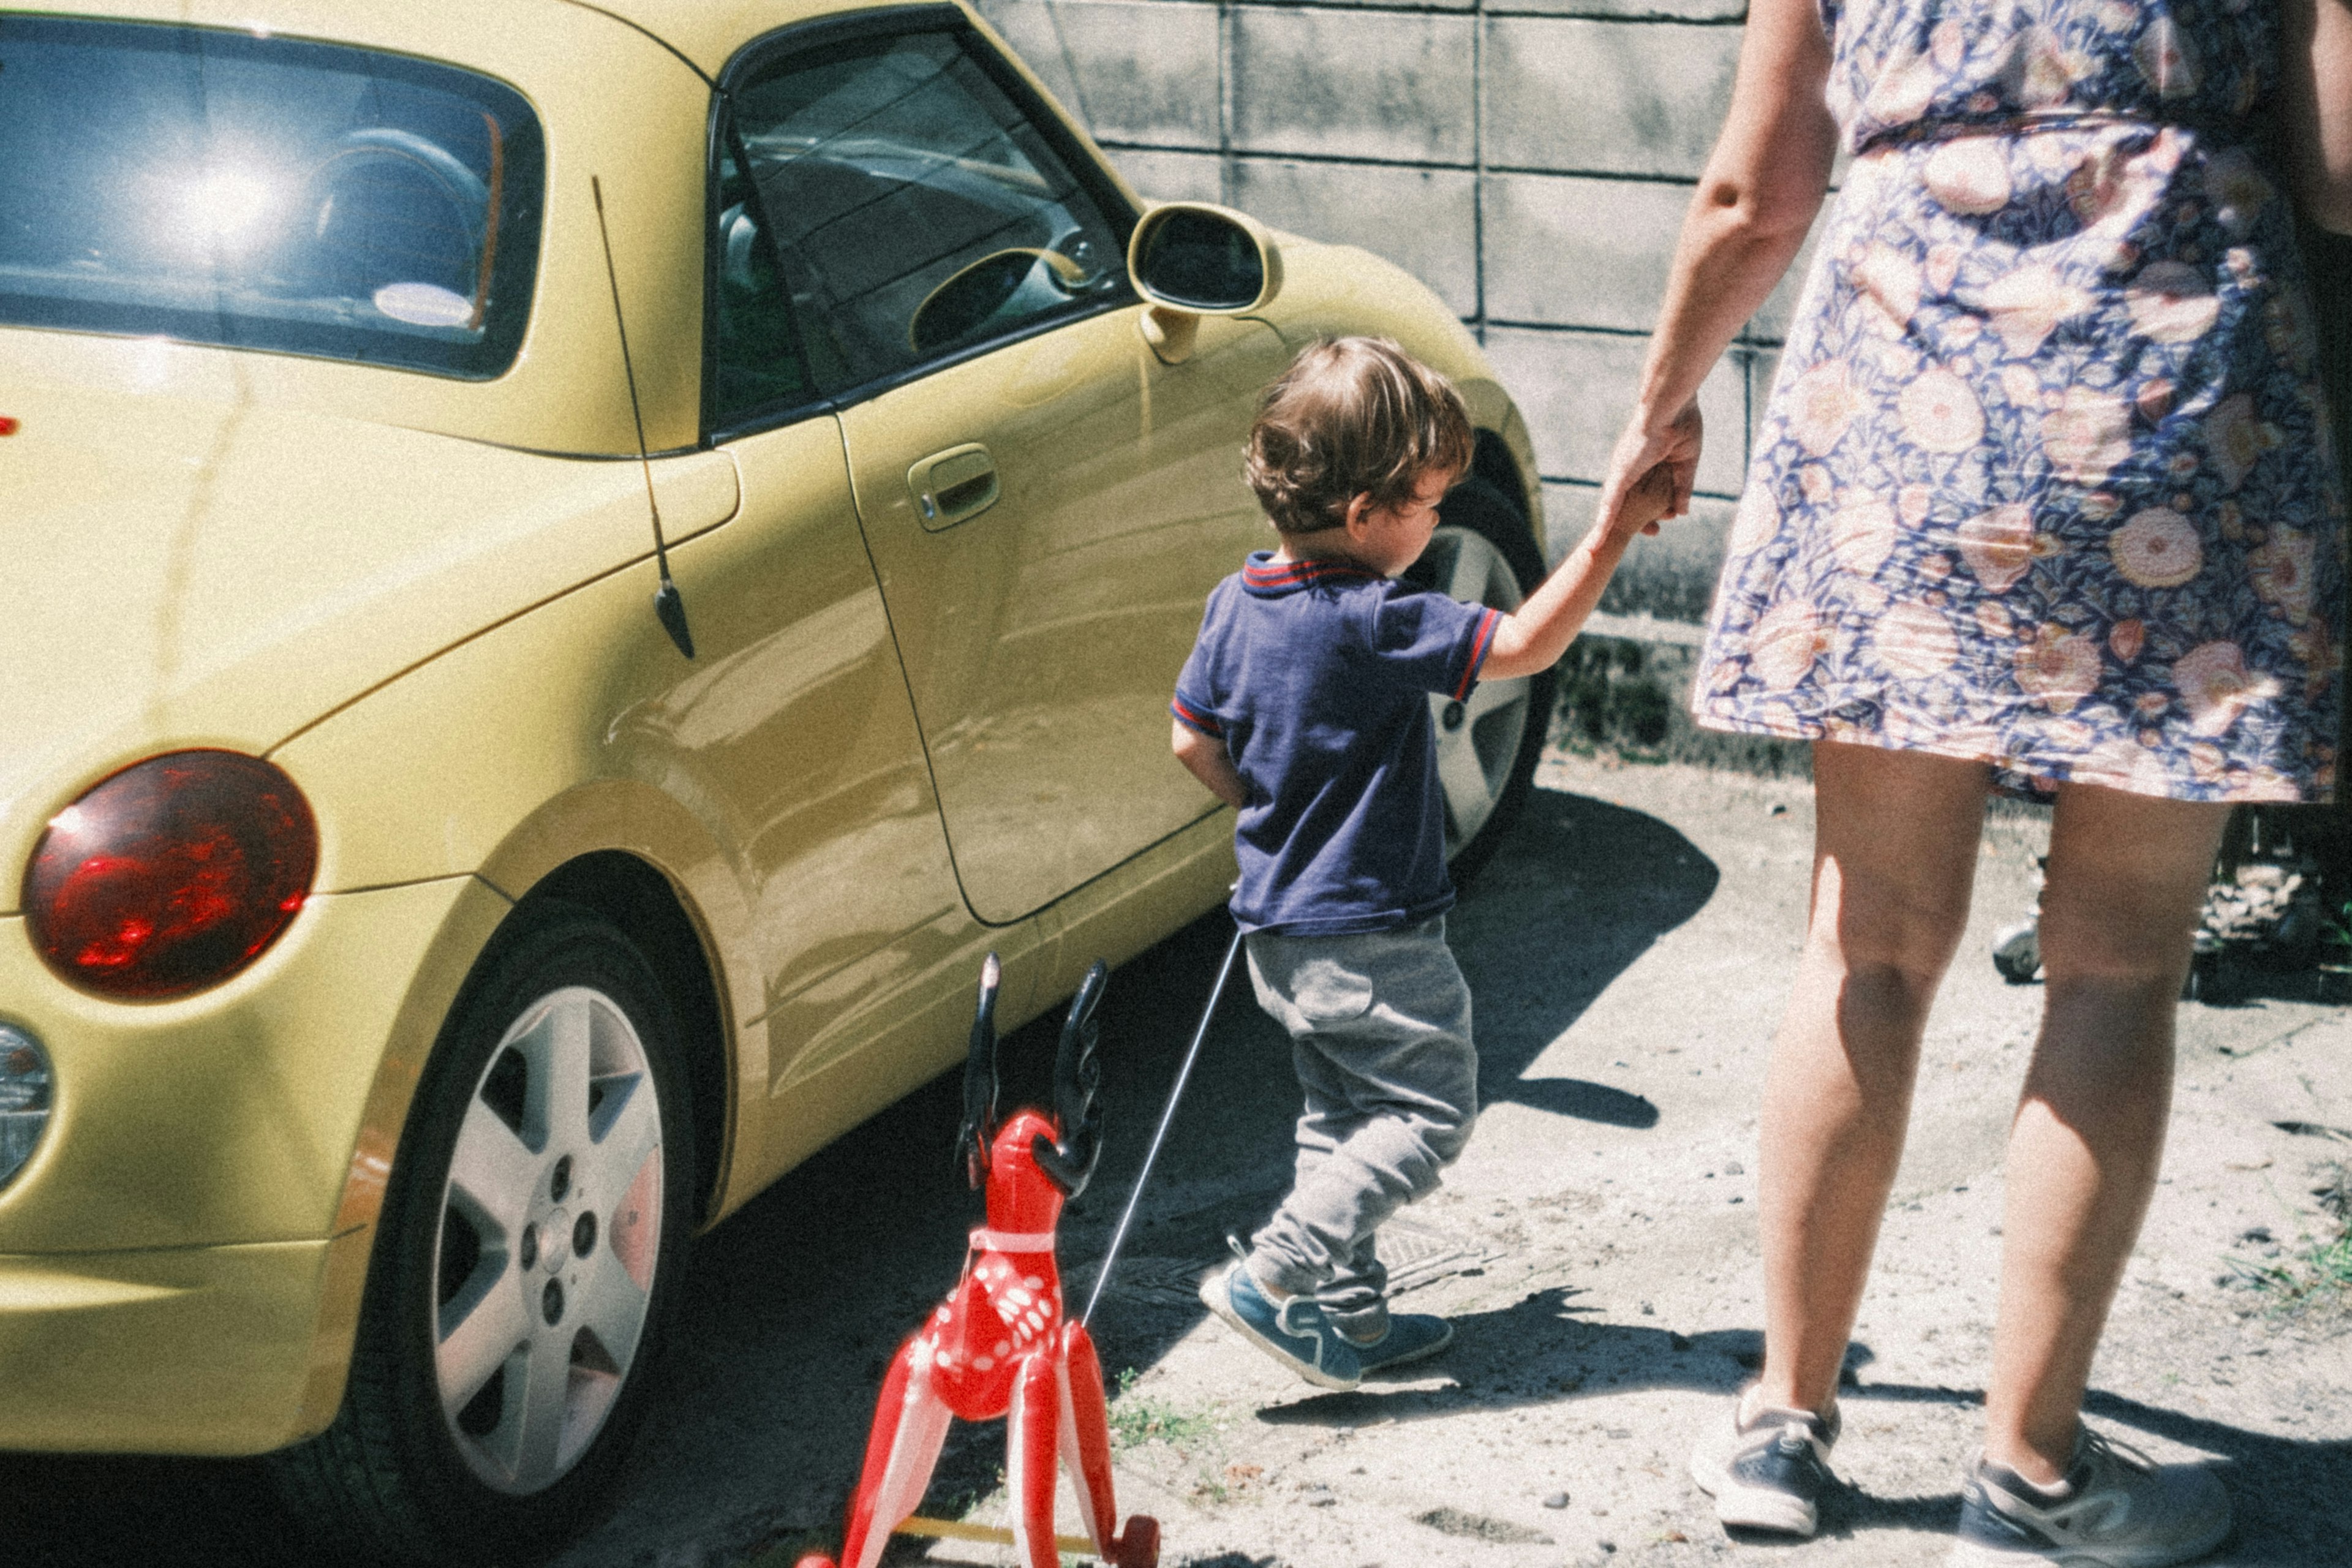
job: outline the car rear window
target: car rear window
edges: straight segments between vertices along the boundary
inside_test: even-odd
[[[361,362],[470,378],[494,377],[512,363],[526,326],[538,247],[543,158],[537,118],[516,91],[475,72],[382,52],[223,30],[135,23],[0,16],[0,323],[173,339]]]

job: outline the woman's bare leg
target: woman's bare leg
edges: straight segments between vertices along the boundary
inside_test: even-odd
[[[1757,1405],[1825,1412],[1831,1403],[1902,1150],[1926,1013],[1965,927],[1990,776],[1983,764],[1826,742],[1814,746],[1816,837],[1811,920],[1790,1000],[1770,1055],[1760,1124],[1759,1204],[1767,1314],[1766,1363],[1753,1398]]]
[[[2062,786],[2053,823],[2039,932],[2047,983],[2042,1024],[2009,1142],[1999,1314],[1987,1407],[1986,1458],[2044,1486],[2058,1480],[2069,1458],[2096,1343],[2155,1185],[2170,1102],[2176,1010],[2195,924],[2227,813],[2226,806],[2144,797],[2091,786]]]

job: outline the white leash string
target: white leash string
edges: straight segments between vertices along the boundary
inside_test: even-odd
[[[1107,1284],[1185,1089],[1236,957],[1243,944],[1243,933],[1237,926],[1217,974],[1213,988],[1126,1206],[1097,1274],[1087,1306],[1079,1321],[1082,1327],[1090,1325],[1091,1317]]]

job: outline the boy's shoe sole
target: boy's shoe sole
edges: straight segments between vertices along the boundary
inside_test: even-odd
[[[1689,1469],[1695,1482],[1713,1498],[1717,1521],[1726,1526],[1810,1538],[1819,1529],[1818,1498],[1833,1481],[1827,1466],[1827,1449],[1836,1437],[1837,1426],[1798,1412],[1762,1410],[1745,1430],[1738,1426],[1738,1405],[1735,1401],[1727,1433],[1701,1439],[1693,1451]]]
[[[1980,1463],[1965,1480],[1959,1533],[1948,1558],[1948,1568],[2016,1568],[2046,1562],[2078,1568],[2170,1568],[2207,1555],[2225,1541],[2231,1526],[2231,1507],[2218,1479],[2200,1465],[2160,1465],[2084,1427],[2068,1470],[2069,1495],[2055,1502],[2032,1496],[2022,1482],[1996,1468]]]
[[[1364,1373],[1381,1372],[1430,1358],[1448,1347],[1454,1336],[1453,1327],[1445,1319],[1433,1314],[1391,1314],[1388,1329],[1381,1338],[1368,1343],[1348,1341],[1356,1352]]]
[[[1278,1330],[1278,1310],[1260,1292],[1239,1259],[1202,1281],[1198,1293],[1204,1305],[1254,1345],[1314,1384],[1338,1392],[1352,1392],[1361,1380],[1354,1353],[1334,1329],[1324,1328],[1328,1344],[1319,1336],[1286,1334]],[[1246,1289],[1277,1318],[1264,1328],[1253,1322],[1233,1300],[1237,1287]],[[1302,1342],[1337,1359],[1338,1363],[1328,1369],[1312,1352],[1303,1356],[1297,1347]],[[1319,1311],[1308,1301],[1302,1309],[1319,1317]]]

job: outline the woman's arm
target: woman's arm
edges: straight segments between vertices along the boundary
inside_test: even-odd
[[[1703,173],[1682,231],[1632,419],[1613,453],[1594,527],[1612,530],[1630,492],[1654,467],[1666,465],[1675,486],[1670,517],[1686,512],[1702,440],[1696,397],[1700,384],[1734,335],[1763,301],[1801,246],[1825,193],[1839,133],[1824,94],[1832,56],[1814,0],[1757,0],[1750,5],[1731,105],[1722,132]],[[2334,6],[2343,0],[2305,0]]]
[[[2297,204],[2313,222],[2337,233],[2352,233],[2352,11],[2344,0],[2283,0],[2280,107],[2284,119],[2284,153]]]

